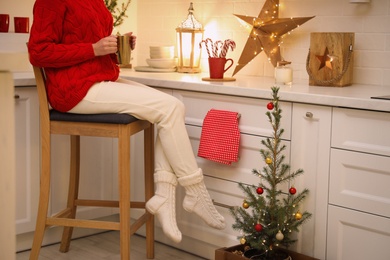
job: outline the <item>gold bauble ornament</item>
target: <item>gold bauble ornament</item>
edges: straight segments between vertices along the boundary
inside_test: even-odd
[[[246,245],[246,241],[245,237],[242,237],[240,240],[240,244],[244,245],[245,243]]]
[[[298,211],[295,215],[295,219],[298,220],[300,220],[302,218],[302,214]]]
[[[249,203],[248,203],[245,201],[244,201],[242,206],[244,207],[242,208],[248,209],[249,207]]]
[[[273,163],[272,162],[272,159],[268,157],[266,159],[266,163],[269,164]]]

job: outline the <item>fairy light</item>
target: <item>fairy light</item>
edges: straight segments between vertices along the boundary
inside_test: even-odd
[[[276,66],[278,60],[282,59],[280,52],[280,46],[284,43],[282,39],[283,34],[290,35],[292,30],[289,31],[288,28],[294,28],[299,27],[299,25],[311,19],[313,17],[302,17],[296,18],[290,17],[290,20],[279,19],[279,7],[281,6],[277,0],[266,0],[262,10],[257,17],[253,17],[241,15],[235,15],[240,19],[250,25],[252,25],[250,37],[257,37],[255,44],[257,48],[261,46],[265,46],[265,54],[269,56],[267,60]],[[253,51],[253,42],[245,47],[240,58],[240,66],[236,66],[233,75],[234,75],[247,64],[249,64],[252,59],[259,54],[258,50]],[[267,39],[262,38],[267,36]],[[270,32],[271,29],[274,32]],[[261,50],[264,50],[262,47]]]

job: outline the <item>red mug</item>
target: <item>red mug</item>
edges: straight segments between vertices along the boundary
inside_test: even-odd
[[[233,61],[232,59],[220,58],[211,57],[207,60],[209,61],[209,65],[210,77],[212,79],[223,79],[224,73],[233,65]],[[230,64],[226,69],[225,66],[227,62],[230,62]]]
[[[14,17],[14,21],[15,33],[29,33],[29,17]]]
[[[10,20],[9,14],[0,14],[0,32],[8,32],[9,30],[9,18]]]

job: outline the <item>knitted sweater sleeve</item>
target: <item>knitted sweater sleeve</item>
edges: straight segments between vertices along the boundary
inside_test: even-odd
[[[37,66],[49,68],[50,67],[54,68],[70,66],[86,61],[95,57],[92,45],[94,42],[74,42],[67,44],[63,34],[64,28],[63,26],[66,13],[67,11],[68,13],[66,1],[62,0],[37,0],[33,10],[34,22],[32,27],[28,46],[31,64]]]

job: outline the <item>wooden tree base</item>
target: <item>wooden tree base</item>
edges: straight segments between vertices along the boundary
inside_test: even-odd
[[[239,251],[243,252],[244,250],[244,246],[242,245],[237,245],[235,246],[226,248],[220,248],[215,251],[215,260],[247,260],[249,259],[245,257],[235,253],[233,252]],[[298,253],[283,249],[283,251],[286,251],[290,256],[293,260],[320,260],[315,258],[314,258]]]

